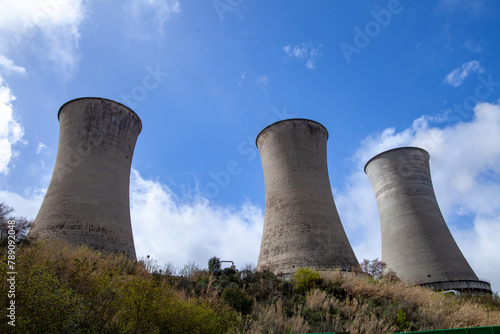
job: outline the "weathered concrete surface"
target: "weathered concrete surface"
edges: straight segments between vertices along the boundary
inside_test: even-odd
[[[142,127],[140,119],[132,110],[117,102],[100,98],[80,98],[68,102],[61,107],[58,115],[60,126],[58,150],[52,178],[45,197],[30,233],[44,237],[59,237],[75,244],[83,244],[110,251],[125,253],[132,258],[136,257],[130,218],[129,199],[129,185],[131,162],[136,141]]]
[[[263,166],[265,183],[265,213],[263,235],[257,269],[262,270],[267,268],[277,274],[289,274],[301,267],[311,267],[321,269],[339,268],[349,270],[359,265],[344,230],[335,206],[328,175],[326,147],[328,136],[327,130],[319,123],[304,119],[291,119],[272,124],[261,131],[256,140]]]
[[[443,218],[436,199],[431,179],[428,152],[422,149],[413,147],[405,147],[387,151],[380,154],[368,161],[365,167],[365,171],[369,178],[376,198],[380,218],[382,241],[382,261],[402,279],[411,283],[442,289],[453,289],[460,290],[467,286],[474,287],[481,286],[481,290],[491,290],[489,283],[480,281],[466,260],[453,238]],[[469,280],[469,285],[463,282]]]

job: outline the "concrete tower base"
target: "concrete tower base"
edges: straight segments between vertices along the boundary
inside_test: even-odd
[[[450,280],[448,281],[439,281],[428,283],[419,284],[420,286],[429,288],[436,291],[445,290],[454,290],[464,292],[473,292],[492,293],[491,286],[489,282],[481,280],[473,281],[475,280]]]

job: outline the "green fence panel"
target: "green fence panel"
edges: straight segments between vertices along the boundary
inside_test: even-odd
[[[342,332],[323,332],[319,333],[290,333],[293,334],[348,334],[350,333]]]
[[[428,334],[426,333],[433,334],[500,334],[500,326],[489,326],[487,327],[476,327],[466,328],[452,329],[432,330],[420,331],[410,332],[406,332],[392,333],[395,334]],[[296,333],[299,334],[350,334],[345,332],[327,332],[329,333],[323,332],[325,333]]]
[[[453,329],[433,330],[421,331],[411,332],[407,332],[393,333],[396,334],[427,334],[425,333],[434,334],[500,334],[500,326],[491,326],[489,327],[477,327],[465,328]]]

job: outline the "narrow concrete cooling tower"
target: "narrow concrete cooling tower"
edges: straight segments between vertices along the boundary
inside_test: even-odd
[[[413,147],[405,147],[386,151],[374,157],[366,163],[365,169],[375,194],[380,217],[382,241],[382,259],[387,265],[387,269],[393,270],[401,279],[411,283],[429,287],[436,290],[447,289],[480,291],[491,292],[491,287],[489,283],[478,279],[466,260],[453,238],[445,222],[437,203],[431,179],[428,152],[422,149]]]
[[[359,266],[357,260],[345,233],[334,203],[328,175],[326,147],[328,136],[326,128],[317,122],[305,119],[289,119],[272,124],[262,130],[257,136],[256,144],[260,152],[263,167],[265,183],[265,213],[263,234],[257,270],[268,269],[277,274],[286,275],[294,272],[301,267],[310,267],[322,270],[337,268],[344,270],[350,270]]]
[[[50,184],[30,234],[46,237],[57,237],[65,239],[71,243],[88,245],[98,249],[103,249],[114,252],[122,252],[135,259],[136,257],[131,226],[129,203],[129,185],[131,162],[136,141],[142,127],[139,117],[129,108],[116,102],[101,98],[80,98],[68,102],[61,107],[58,114],[60,125],[58,149],[55,166]]]

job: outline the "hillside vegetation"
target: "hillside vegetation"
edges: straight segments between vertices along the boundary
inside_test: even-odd
[[[75,247],[60,241],[39,240],[24,244],[16,250],[15,268],[16,272],[15,293],[16,317],[14,327],[7,324],[8,318],[1,323],[0,332],[5,333],[288,333],[323,332],[380,333],[464,327],[500,325],[500,300],[497,295],[459,296],[434,292],[423,288],[408,286],[391,276],[375,279],[367,275],[341,273],[337,271],[319,273],[304,267],[289,281],[280,280],[271,273],[249,270],[219,269],[211,263],[210,270],[186,270],[183,277],[172,275],[167,268],[161,268],[148,260],[136,262],[121,255],[103,253],[83,246]],[[3,247],[2,254],[0,287],[5,311],[9,286],[7,280],[7,250]]]

